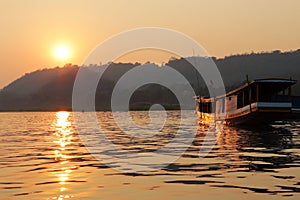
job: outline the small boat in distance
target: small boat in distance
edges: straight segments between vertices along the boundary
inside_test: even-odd
[[[248,81],[236,89],[229,92],[224,95],[210,98],[207,98],[200,96],[195,97],[196,105],[196,112],[202,123],[209,121],[213,118],[216,121],[224,122],[229,125],[246,124],[268,124],[275,120],[300,119],[300,105],[299,103],[300,97],[292,96],[292,86],[298,82],[296,80],[286,79],[276,79],[260,79]]]

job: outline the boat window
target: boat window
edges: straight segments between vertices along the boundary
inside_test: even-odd
[[[249,89],[246,89],[244,92],[244,105],[243,106],[249,105],[250,104],[250,100],[249,102],[250,98],[249,100],[250,97],[249,94]]]
[[[255,85],[251,87],[251,103],[258,101],[257,100],[257,86]]]
[[[223,98],[222,101],[222,113],[226,112],[225,111],[225,98]],[[229,97],[230,99],[232,98],[230,97]]]
[[[289,102],[290,100],[290,96],[288,87],[286,85],[276,84],[278,85],[272,84],[260,84],[259,91],[259,101],[262,102]]]
[[[239,108],[243,107],[243,92],[240,92],[237,96],[237,108]]]

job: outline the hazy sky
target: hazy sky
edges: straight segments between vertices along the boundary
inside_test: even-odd
[[[203,46],[212,56],[221,57],[232,54],[255,51],[269,51],[277,49],[284,50],[292,50],[300,48],[300,11],[300,0],[254,0],[250,1],[232,0],[146,0],[25,0],[0,0],[0,23],[1,27],[0,36],[0,63],[1,67],[0,88],[27,72],[42,68],[61,66],[66,62],[81,64],[90,51],[101,42],[113,35],[133,28],[153,26],[173,29],[191,37]],[[58,45],[65,45],[70,48],[71,56],[68,60],[62,61],[54,57],[53,52]],[[127,55],[125,60],[136,59],[140,61],[152,57],[133,55]],[[172,56],[164,53],[165,58]],[[156,62],[162,62],[159,58]]]

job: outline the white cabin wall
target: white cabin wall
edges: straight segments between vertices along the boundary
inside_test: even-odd
[[[222,105],[223,107],[222,103],[222,99],[217,99],[216,102],[216,113],[221,113],[222,109]]]
[[[233,96],[226,97],[226,111],[229,112],[233,111],[237,109],[237,95],[231,95]]]

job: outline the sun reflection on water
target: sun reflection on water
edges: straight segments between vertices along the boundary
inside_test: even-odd
[[[59,192],[61,193],[58,197],[54,197],[58,199],[63,199],[72,197],[73,196],[61,194],[69,189],[65,186],[70,183],[68,181],[70,177],[70,172],[71,174],[72,170],[76,168],[75,166],[68,165],[69,162],[73,157],[67,154],[67,150],[71,148],[72,146],[72,140],[73,134],[71,126],[71,123],[69,119],[70,117],[70,112],[61,111],[56,113],[55,134],[54,132],[55,138],[54,142],[57,146],[57,149],[54,151],[55,159],[59,164],[60,165],[56,171],[55,169],[55,174],[54,174],[58,181],[60,186],[59,188]]]

